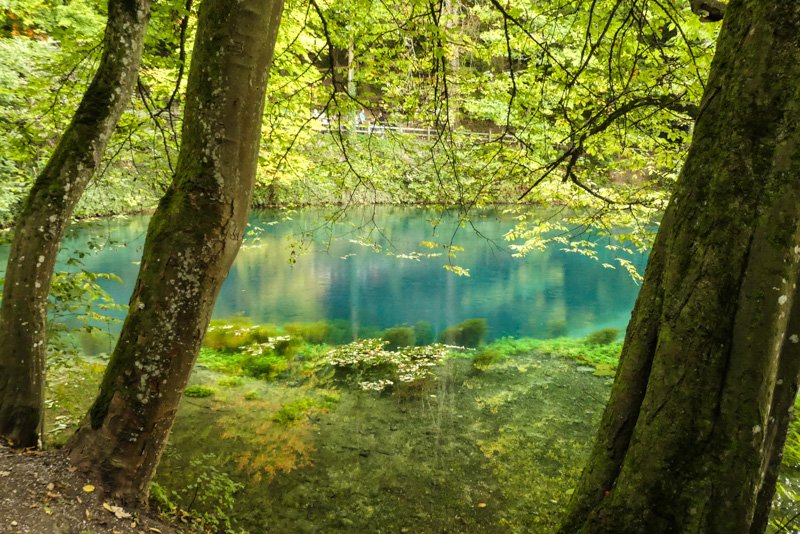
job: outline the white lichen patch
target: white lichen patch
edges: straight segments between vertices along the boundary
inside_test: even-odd
[[[760,425],[756,425],[752,428],[752,432],[754,435],[760,433],[761,431],[762,430]]]
[[[788,301],[788,297],[785,295],[781,295],[778,299],[778,303],[779,305],[783,305]]]
[[[790,343],[797,344],[799,341],[800,343],[800,336],[797,335],[799,334],[794,334],[790,336],[789,339],[792,342]]]

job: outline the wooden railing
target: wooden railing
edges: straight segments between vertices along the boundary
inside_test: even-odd
[[[411,135],[428,141],[436,139],[441,133],[435,128],[429,127],[418,127],[396,126],[376,124],[372,125],[363,125],[349,126],[343,123],[339,127],[335,124],[331,124],[327,126],[323,125],[313,129],[318,133],[337,133],[363,135],[377,135],[385,133],[394,133],[402,135]],[[493,132],[490,130],[486,132],[478,132],[466,130],[459,130],[455,133],[457,137],[474,137],[488,141],[496,137],[499,132]],[[516,140],[506,138],[506,142],[514,143]]]

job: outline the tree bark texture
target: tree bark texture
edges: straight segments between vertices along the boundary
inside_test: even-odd
[[[108,141],[129,99],[136,81],[150,9],[150,0],[109,0],[103,52],[98,69],[75,114],[42,173],[37,177],[17,221],[6,271],[0,315],[0,436],[14,446],[23,447],[36,446],[40,436],[43,417],[47,300],[57,253],[63,236],[76,204],[103,157]]]
[[[589,462],[574,493],[560,533],[694,533],[698,534],[763,532],[797,385],[800,356],[800,298],[795,294],[800,265],[800,150],[800,4],[792,0],[773,1],[735,0],[729,4],[687,160],[660,228],[627,333],[620,365]]]
[[[282,10],[283,0],[205,0],[200,9],[197,35],[188,82],[182,144],[173,181],[149,225],[141,266],[125,323],[103,379],[100,394],[68,446],[73,463],[100,476],[114,495],[133,504],[145,505],[150,484],[207,327],[217,294],[243,239],[255,177],[266,86]]]

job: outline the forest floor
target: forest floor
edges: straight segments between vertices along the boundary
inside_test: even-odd
[[[175,529],[148,515],[120,507],[105,495],[102,486],[80,474],[69,462],[60,450],[40,451],[17,451],[0,445],[0,533],[63,534],[85,534],[118,533],[133,534],[174,533]]]

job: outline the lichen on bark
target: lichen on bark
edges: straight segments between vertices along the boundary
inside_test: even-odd
[[[70,124],[66,129],[42,173],[38,176],[17,219],[6,271],[0,315],[0,438],[17,447],[35,447],[40,438],[44,407],[44,382],[46,347],[47,300],[57,252],[75,206],[101,160],[108,141],[128,101],[136,81],[150,9],[150,0],[109,0],[103,52],[98,68]]]
[[[202,340],[217,294],[242,241],[254,183],[266,86],[283,6],[282,0],[205,0],[200,9],[196,42],[188,81],[181,148],[172,184],[149,224],[140,270],[123,328],[105,374],[99,396],[68,446],[73,463],[100,476],[118,498],[145,506],[150,484]]]
[[[796,327],[796,283],[800,269],[800,188],[800,155],[797,151],[800,119],[800,8],[792,1],[763,2],[740,0],[729,4],[689,154],[652,252],[648,272],[627,333],[621,364],[589,463],[575,491],[560,533],[696,533],[763,532],[775,481],[775,471],[797,385],[797,344],[790,341]],[[648,370],[632,374],[629,369]]]

